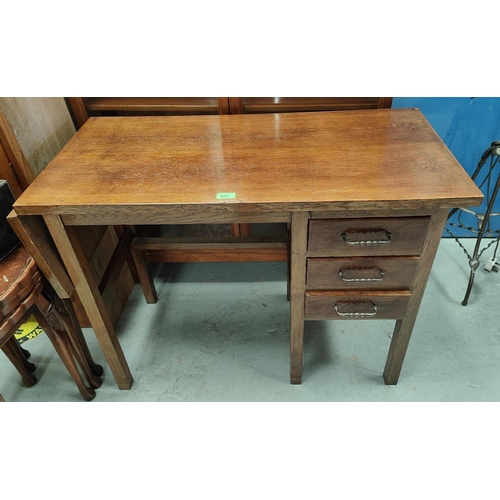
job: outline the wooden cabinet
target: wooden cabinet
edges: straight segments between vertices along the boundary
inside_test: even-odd
[[[252,113],[271,113],[294,112],[325,111],[353,110],[364,109],[373,109],[390,108],[392,104],[392,98],[384,97],[233,97],[229,98],[229,109],[231,114]]]
[[[80,128],[90,116],[137,115],[185,115],[218,114],[265,113],[352,110],[390,108],[392,104],[392,97],[182,97],[67,97],[66,100],[76,128]]]
[[[192,115],[229,114],[229,97],[187,97],[183,98],[165,97],[67,97],[66,100],[76,128],[80,128],[90,116],[108,116],[167,115]]]

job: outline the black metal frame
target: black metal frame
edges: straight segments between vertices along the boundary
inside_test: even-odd
[[[500,152],[500,141],[494,141],[488,149],[483,154],[474,173],[471,178],[475,181],[487,163],[488,159],[490,160],[488,169],[482,182],[477,186],[485,191],[486,211],[481,213],[468,208],[455,208],[451,210],[447,221],[458,211],[458,224],[448,222],[446,230],[451,236],[453,236],[469,258],[470,273],[468,285],[462,305],[467,305],[474,281],[475,273],[479,266],[479,258],[486,249],[496,242],[497,246],[495,250],[494,260],[496,257],[496,252],[500,238],[500,229],[492,229],[490,226],[490,218],[500,214],[493,212],[493,207],[500,188],[500,171],[496,173],[496,181],[492,187],[492,180],[494,176],[495,167],[499,164]],[[449,228],[449,226],[457,226],[463,229],[466,229],[477,235],[477,237],[472,257]],[[478,229],[460,224],[460,218],[462,211],[474,215],[478,221]],[[496,234],[496,237],[485,247],[481,250],[481,243],[484,236]]]

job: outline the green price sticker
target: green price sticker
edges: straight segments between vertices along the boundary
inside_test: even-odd
[[[232,192],[222,192],[216,194],[216,199],[232,199],[236,198],[236,193]]]

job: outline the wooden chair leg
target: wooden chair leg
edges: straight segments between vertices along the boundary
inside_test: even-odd
[[[4,345],[2,349],[5,354],[17,370],[21,376],[25,386],[30,387],[34,386],[37,382],[37,378],[32,373],[36,366],[26,360],[25,356],[21,350],[21,348],[15,337],[11,337]]]
[[[19,356],[20,360],[24,365],[29,373],[33,373],[36,369],[36,366],[32,363],[27,360],[31,357],[31,353],[22,347],[20,343],[15,339],[19,347],[19,351],[20,355]],[[17,348],[15,348],[16,350],[17,352]]]
[[[87,387],[84,382],[77,365],[69,336],[61,322],[54,324],[55,329],[46,316],[50,315],[53,323],[59,319],[55,316],[53,305],[40,293],[37,298],[33,312],[36,319],[47,335],[57,353],[75,382],[82,396],[86,401],[90,401],[95,398],[95,389],[92,387]],[[85,374],[90,373],[90,368],[88,368]]]
[[[23,352],[25,358],[28,359],[30,358],[31,354],[28,350],[24,349],[20,344],[21,351]]]
[[[72,350],[74,356],[77,360],[91,387],[98,388],[103,384],[100,376],[104,372],[100,365],[95,364],[91,356],[80,328],[75,328],[72,318],[67,313],[60,311],[53,307],[51,313],[55,318],[50,322],[54,325],[59,325],[63,326],[64,332],[60,329],[59,333],[68,337]],[[95,372],[100,372],[99,375]]]
[[[104,371],[101,365],[96,364],[92,357],[75,313],[71,299],[61,300],[49,284],[45,282],[43,293],[38,296],[36,304],[38,308],[44,315],[53,329],[60,335],[67,337],[69,340],[73,354],[91,387],[98,388],[102,385],[102,381],[100,377]]]
[[[99,377],[103,375],[104,371],[102,366],[94,362],[91,354],[75,313],[71,299],[61,299],[62,305],[67,312],[69,324],[67,326],[67,330],[71,340],[78,344],[78,347],[81,351],[93,374]]]
[[[60,299],[47,281],[44,280],[43,295],[38,298],[38,308],[47,318],[52,327],[62,332],[65,330],[70,340],[73,352],[86,376],[89,383],[92,387],[97,388],[101,386],[102,382],[99,377],[104,373],[102,366],[95,363],[92,357],[75,313],[71,299]]]
[[[86,386],[80,373],[74,356],[69,338],[65,331],[58,331],[53,329],[46,317],[36,306],[33,314],[47,335],[65,366],[75,382],[81,395],[86,401],[90,401],[94,399],[96,394],[94,388]]]

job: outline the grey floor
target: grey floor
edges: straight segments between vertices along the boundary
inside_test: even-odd
[[[395,321],[324,321],[306,322],[303,373],[303,384],[294,386],[289,384],[289,303],[286,299],[285,263],[161,264],[153,266],[160,301],[154,305],[145,304],[140,286],[135,287],[117,327],[117,334],[135,380],[131,390],[118,390],[91,328],[84,331],[95,360],[104,366],[103,384],[92,404],[100,402],[274,401],[278,402],[425,401],[500,401],[500,330],[498,324],[500,293],[500,273],[486,272],[482,266],[493,253],[493,246],[483,254],[470,300],[466,307],[461,305],[468,278],[468,260],[454,240],[443,238],[434,264],[398,384],[394,386],[384,386],[382,375]],[[0,392],[8,402],[81,402],[81,397],[46,336],[43,334],[23,345],[31,352],[39,383],[31,388],[23,387],[19,376],[4,355],[0,356]],[[471,251],[475,240],[467,239],[465,244]]]

